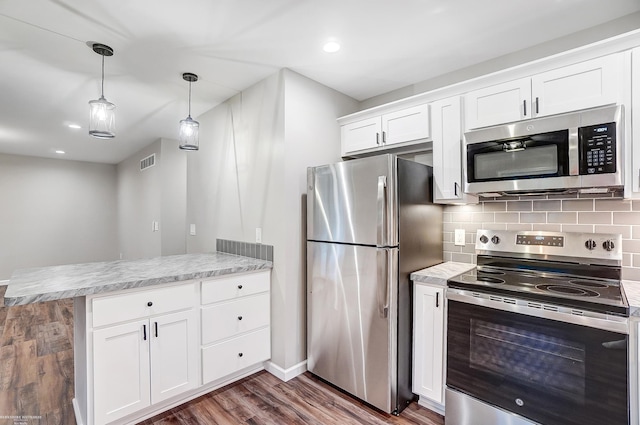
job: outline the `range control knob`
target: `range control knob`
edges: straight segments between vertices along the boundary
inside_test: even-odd
[[[492,243],[497,244],[501,243],[500,242],[500,238],[496,235],[494,235],[491,239]]]
[[[487,243],[489,239],[488,238],[486,235],[483,235],[479,237],[480,242],[481,242],[485,244]]]
[[[595,241],[591,239],[588,239],[585,243],[585,247],[590,250],[591,250],[595,249],[596,245],[597,245]]]
[[[604,250],[609,251],[611,251],[615,249],[615,245],[613,240],[606,240],[602,245]]]

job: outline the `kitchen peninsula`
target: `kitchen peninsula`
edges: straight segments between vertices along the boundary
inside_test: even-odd
[[[18,270],[11,276],[5,295],[5,305],[10,306],[70,298],[74,298],[74,350],[75,396],[73,402],[77,423],[86,425],[135,423],[262,369],[262,362],[270,358],[270,272],[273,262],[241,256],[216,252],[203,254],[188,254],[129,261],[102,262],[34,268]]]

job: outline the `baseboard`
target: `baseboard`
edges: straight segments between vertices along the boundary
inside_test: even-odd
[[[264,365],[264,369],[282,381],[286,382],[305,372],[307,369],[307,361],[305,360],[298,364],[285,370],[279,366],[270,361],[266,361]]]
[[[443,416],[445,415],[445,406],[434,401],[428,399],[424,397],[419,396],[418,404],[423,407],[433,411]]]

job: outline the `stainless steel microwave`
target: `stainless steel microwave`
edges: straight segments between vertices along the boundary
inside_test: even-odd
[[[623,160],[624,130],[622,106],[610,106],[571,113],[534,119],[475,130],[465,133],[463,148],[466,157],[463,163],[465,192],[478,195],[491,196],[506,194],[526,194],[546,192],[579,192],[596,193],[619,189],[623,187]]]

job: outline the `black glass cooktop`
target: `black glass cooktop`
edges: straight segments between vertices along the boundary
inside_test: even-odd
[[[457,288],[510,296],[582,309],[628,316],[628,304],[623,294],[619,280],[599,277],[578,276],[553,272],[527,269],[520,270],[481,267],[449,279],[447,286]]]

